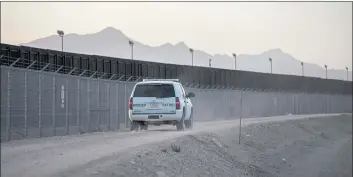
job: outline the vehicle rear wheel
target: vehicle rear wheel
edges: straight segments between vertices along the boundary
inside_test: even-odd
[[[186,120],[184,121],[185,123],[185,128],[188,129],[190,128],[190,120]]]
[[[181,120],[177,122],[176,127],[178,132],[179,131],[183,131],[185,128],[185,110],[183,110],[183,112]]]
[[[131,131],[139,131],[140,127],[140,123],[136,121],[131,121],[131,128],[130,126]]]
[[[192,129],[193,127],[193,109],[191,109],[190,116],[189,120],[185,120],[185,127],[188,129]]]
[[[190,120],[189,129],[193,129],[194,122],[193,113],[193,109],[191,109],[190,119],[188,120]]]

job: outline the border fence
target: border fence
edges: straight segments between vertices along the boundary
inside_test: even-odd
[[[230,70],[217,68],[181,65],[151,62],[94,55],[88,55],[65,52],[31,47],[10,45],[1,43],[0,57],[4,58],[2,65],[8,66],[12,64],[15,67],[35,69],[44,69],[42,71],[56,72],[61,74],[78,75],[85,77],[108,79],[115,80],[120,79],[114,77],[123,76],[144,77],[157,78],[177,78],[181,80],[185,83],[194,83],[200,85],[210,85],[215,86],[219,85],[223,87],[249,88],[254,90],[273,89],[289,92],[322,93],[329,94],[352,94],[352,82],[347,81],[290,75],[285,75],[264,73],[236,70]],[[124,77],[119,80],[124,81],[129,77]],[[46,65],[51,66],[45,68]]]
[[[127,102],[135,83],[147,77],[112,74],[69,67],[36,61],[29,61],[21,59],[13,59],[11,63],[2,64],[11,60],[1,58],[1,142],[20,139],[78,134],[101,131],[118,131],[128,129],[129,125],[127,110]],[[197,96],[193,100],[195,121],[228,120],[232,119],[265,116],[272,116],[290,114],[336,113],[347,112],[352,112],[352,94],[287,92],[277,89],[264,89],[242,88],[226,85],[206,85],[191,83],[181,80],[186,90],[194,92]],[[25,63],[27,67],[22,67]]]

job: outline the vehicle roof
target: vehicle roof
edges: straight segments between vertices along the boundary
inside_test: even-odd
[[[175,83],[180,84],[179,82],[171,81],[143,81],[141,82],[136,83],[139,84],[146,84],[153,83],[151,84],[155,83],[159,83],[172,84],[177,84]]]

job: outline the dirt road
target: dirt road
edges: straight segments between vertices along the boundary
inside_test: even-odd
[[[342,173],[342,166],[347,165],[347,153],[351,153],[351,114],[342,118],[345,124],[338,124],[330,129],[326,123],[322,125],[318,122],[333,121],[332,117],[340,114],[330,114],[331,118],[321,117],[325,115],[282,116],[276,117],[243,119],[244,131],[241,145],[237,145],[239,120],[196,123],[193,131],[176,132],[174,127],[161,127],[145,132],[119,132],[97,133],[63,137],[56,137],[41,139],[13,141],[1,144],[1,176],[8,177],[69,176],[195,176],[276,176],[281,173],[285,176],[312,176]],[[290,129],[294,121],[307,121],[311,117],[317,117],[310,128],[321,125],[310,131],[301,128],[307,124]],[[313,148],[305,143],[317,142],[314,137],[324,137],[331,136],[328,141],[318,141],[317,147]],[[181,153],[174,152],[169,149],[171,143],[176,143],[181,149]],[[315,166],[313,171],[304,164],[312,163],[319,159],[321,163]],[[277,129],[273,128],[264,129],[271,122],[278,127],[288,127]],[[323,134],[315,134],[315,130],[320,132],[323,128],[328,131]],[[272,159],[283,155],[283,159]],[[343,127],[350,121],[349,128]],[[323,166],[330,166],[328,172]],[[275,171],[280,162],[280,170]],[[265,167],[273,162],[273,166]],[[301,157],[298,153],[307,155]],[[305,132],[300,135],[296,132]],[[292,161],[296,162],[289,167]],[[298,142],[294,147],[293,142]],[[347,130],[345,132],[335,130]],[[273,160],[269,164],[267,160]],[[346,175],[352,175],[346,171]]]

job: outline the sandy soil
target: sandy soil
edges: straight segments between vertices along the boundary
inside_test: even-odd
[[[1,144],[1,176],[9,177],[68,176],[98,176],[102,177],[111,176],[244,176],[352,176],[352,137],[351,133],[352,127],[352,114],[346,115],[334,114],[330,115],[322,115],[280,116],[276,117],[243,119],[243,123],[241,145],[238,144],[239,120],[233,121],[210,122],[196,123],[193,131],[176,132],[174,127],[168,127],[162,126],[146,132],[122,132],[96,133],[73,136],[14,141]],[[175,152],[179,147],[181,152]]]

